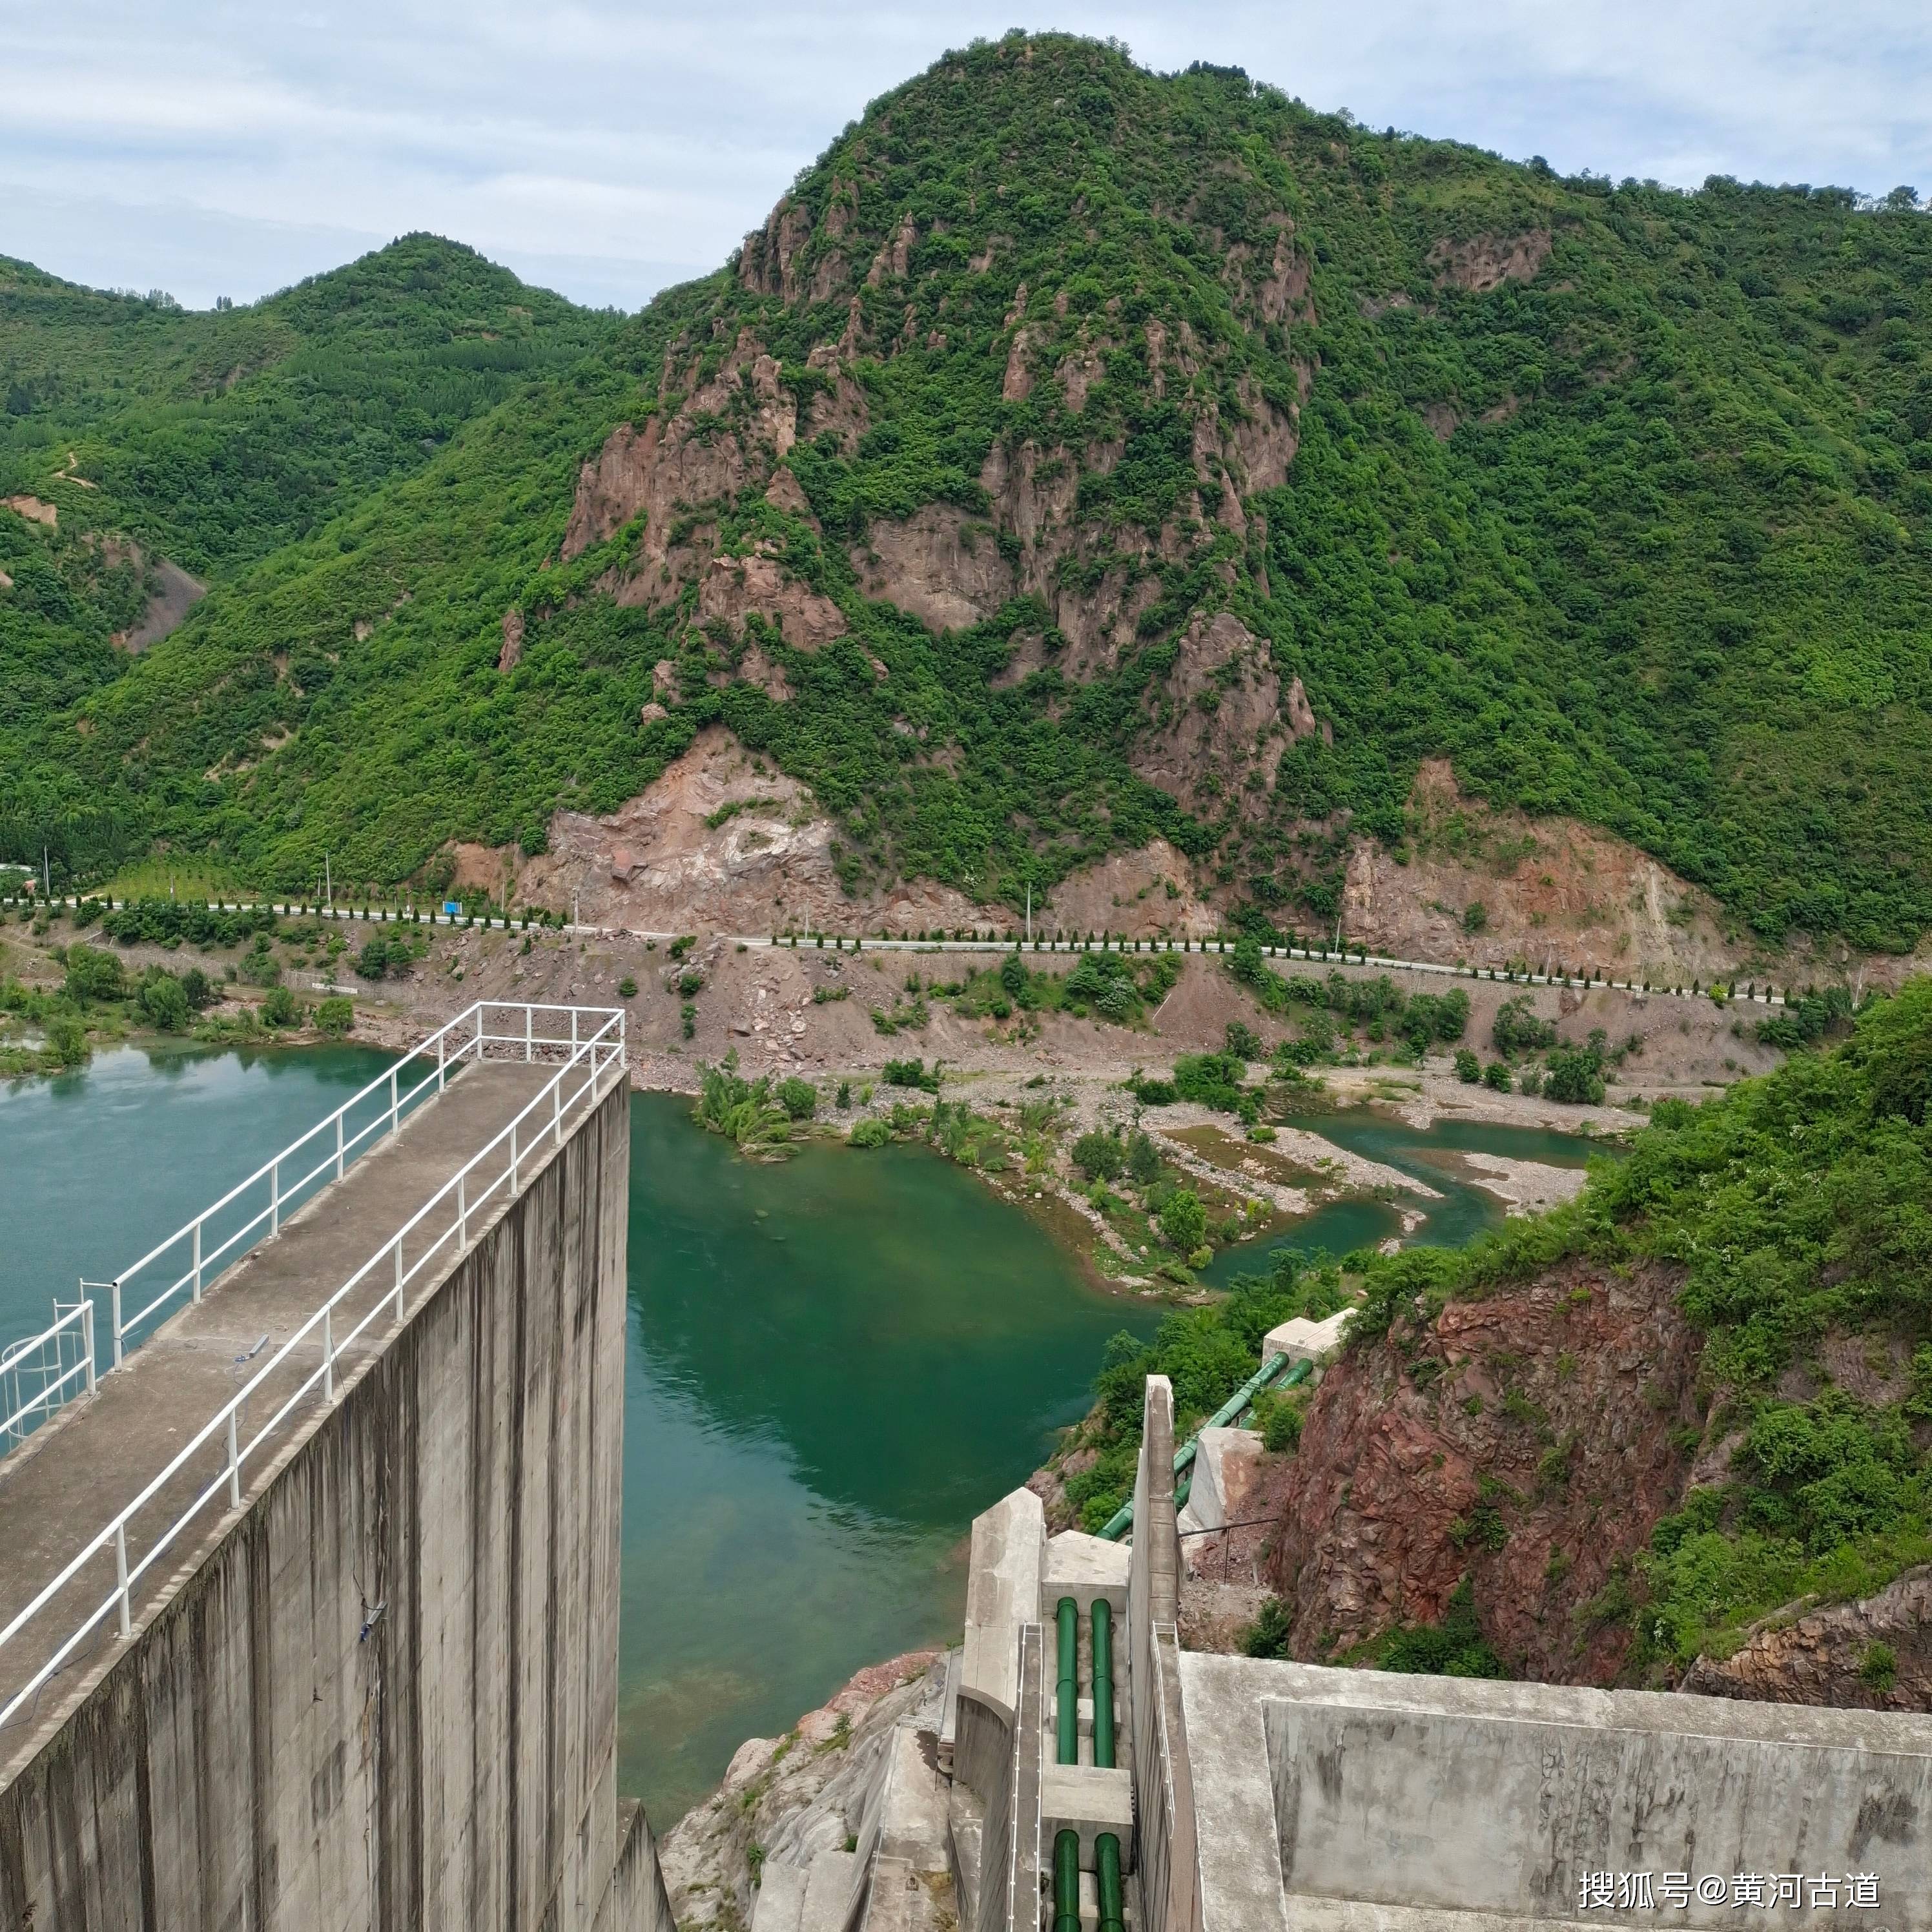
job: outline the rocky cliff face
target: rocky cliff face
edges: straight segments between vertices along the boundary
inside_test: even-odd
[[[860,1671],[823,1708],[806,1714],[783,1738],[749,1738],[735,1752],[719,1790],[675,1825],[660,1844],[660,1862],[677,1924],[688,1932],[703,1927],[738,1932],[751,1923],[762,1868],[769,1864],[808,1868],[820,1854],[850,1850],[885,1769],[896,1729],[909,1719],[936,1729],[944,1670],[934,1668],[942,1652],[912,1652]]]
[[[1868,1600],[1815,1609],[1798,1604],[1762,1621],[1730,1658],[1698,1659],[1681,1687],[1686,1690],[1762,1700],[1918,1712],[1932,1712],[1932,1567],[1908,1571]]]
[[[1454,1303],[1426,1325],[1399,1322],[1386,1339],[1346,1354],[1324,1379],[1310,1408],[1297,1461],[1296,1485],[1276,1540],[1273,1582],[1292,1612],[1294,1654],[1310,1660],[1341,1656],[1398,1627],[1439,1622],[1459,1582],[1468,1578],[1482,1633],[1512,1672],[1553,1682],[1609,1684],[1617,1680],[1628,1644],[1628,1622],[1594,1616],[1592,1607],[1684,1492],[1702,1423],[1696,1384],[1702,1340],[1675,1307],[1676,1271],[1648,1264],[1624,1274],[1580,1262],[1480,1300]]]

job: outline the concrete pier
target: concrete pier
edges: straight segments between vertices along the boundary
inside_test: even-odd
[[[629,1818],[621,1842],[614,1780],[629,1100],[620,1062],[523,1163],[514,1197],[502,1190],[407,1291],[402,1318],[386,1311],[335,1363],[331,1396],[316,1388],[248,1466],[238,1510],[222,1494],[133,1590],[130,1634],[110,1615],[0,1735],[0,1924],[83,1932],[107,1928],[542,1928],[649,1932],[669,1926],[647,1825]],[[554,1066],[473,1065],[208,1291],[0,1468],[0,1628],[151,1480],[273,1350],[554,1075]],[[0,1650],[1,1703],[116,1587],[110,1550]],[[132,1562],[224,1466],[216,1454],[160,1493],[130,1527]],[[299,1348],[254,1399],[265,1415],[316,1365]],[[386,1276],[344,1304],[338,1334],[394,1290]]]

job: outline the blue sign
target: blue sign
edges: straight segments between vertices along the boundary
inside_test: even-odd
[[[459,902],[447,901],[443,903],[442,910],[445,914],[452,917],[461,916],[463,909]]]

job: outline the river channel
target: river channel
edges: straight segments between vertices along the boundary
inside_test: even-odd
[[[652,1094],[634,1097],[621,1616],[620,1784],[665,1826],[712,1786],[746,1736],[778,1734],[862,1665],[956,1635],[963,1610],[964,1538],[972,1517],[1038,1466],[1058,1429],[1082,1413],[1105,1338],[1122,1328],[1150,1334],[1160,1310],[1102,1292],[1034,1222],[958,1168],[920,1148],[806,1147],[785,1163],[755,1165],[692,1125],[685,1100]],[[0,1084],[0,1344],[39,1330],[77,1280],[110,1276],[382,1070],[385,1055],[338,1047],[254,1053],[118,1049],[58,1079]],[[1498,1204],[1455,1173],[1460,1148],[1570,1163],[1588,1150],[1570,1137],[1450,1124],[1422,1133],[1358,1109],[1304,1123],[1444,1190],[1420,1239],[1458,1240],[1501,1215]],[[1256,1244],[1346,1251],[1398,1228],[1397,1212],[1380,1202],[1344,1202]],[[1264,1257],[1231,1250],[1211,1272],[1220,1279]]]

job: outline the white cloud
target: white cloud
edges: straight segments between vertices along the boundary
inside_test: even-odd
[[[659,285],[718,262],[798,171],[873,98],[954,46],[1014,24],[1012,11],[970,0],[944,8],[832,0],[806,9],[750,0],[725,13],[592,0],[549,10],[488,0],[344,0],[326,10],[285,10],[226,0],[73,0],[10,19],[6,106],[0,115],[0,249],[86,281],[168,286],[190,303],[256,295],[411,228],[446,232],[582,298],[635,306]],[[1904,181],[1932,188],[1932,14],[1914,0],[1372,0],[1342,10],[1312,2],[1100,5],[1058,0],[1024,22],[1117,36],[1162,69],[1201,58],[1239,64],[1318,106],[1348,106],[1365,122],[1468,140],[1516,157],[1541,152],[1558,166],[1694,183],[1710,172],[1884,188]]]

